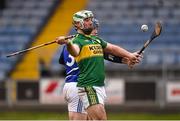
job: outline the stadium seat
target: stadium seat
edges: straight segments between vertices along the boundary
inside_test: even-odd
[[[4,78],[3,76],[7,73],[11,71],[11,69],[16,65],[12,65],[17,61],[18,61],[19,56],[17,56],[10,58],[4,58],[5,55],[16,51],[21,50],[27,47],[27,44],[31,43],[33,41],[32,39],[40,29],[46,18],[49,14],[53,5],[55,4],[57,0],[50,0],[52,1],[46,0],[39,1],[35,0],[29,0],[31,1],[25,0],[17,0],[15,1],[7,0],[7,6],[2,12],[2,14],[0,22],[1,27],[0,30],[0,51],[2,56],[0,56],[0,68],[1,66],[0,73],[0,80]]]
[[[129,50],[135,50],[141,47],[145,41],[149,38],[154,28],[154,25],[157,20],[161,20],[163,24],[163,28],[162,35],[152,44],[149,46],[147,51],[154,51],[156,52],[148,56],[145,63],[150,65],[159,66],[164,62],[160,60],[158,55],[163,49],[168,50],[173,50],[173,48],[177,48],[180,46],[179,35],[180,30],[179,29],[180,22],[179,21],[180,10],[178,6],[179,2],[176,0],[169,1],[167,0],[162,0],[163,4],[155,0],[151,1],[137,0],[132,1],[130,0],[120,0],[122,1],[114,0],[110,1],[104,0],[97,0],[99,1],[92,0],[87,8],[88,9],[93,11],[100,22],[100,36],[106,40],[110,40],[109,42],[122,46]],[[143,33],[140,31],[140,27],[142,24],[146,24],[149,26],[149,30],[147,33]],[[171,64],[175,63],[175,54],[171,54],[171,59],[167,58],[168,63],[166,64]],[[111,17],[106,17],[111,14]]]

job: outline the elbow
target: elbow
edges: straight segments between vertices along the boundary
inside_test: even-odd
[[[76,52],[69,51],[69,52],[73,57],[77,57],[79,54]]]
[[[80,51],[79,47],[75,45],[69,45],[68,44],[67,49],[69,52],[73,57],[77,57],[79,55]]]
[[[69,53],[74,57],[77,57],[79,55],[76,53],[71,53],[73,54]]]

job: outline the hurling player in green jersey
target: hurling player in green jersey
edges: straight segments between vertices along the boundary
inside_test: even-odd
[[[87,112],[89,117],[94,120],[105,120],[107,119],[106,112],[104,106],[104,102],[106,98],[106,93],[104,87],[105,72],[104,67],[104,61],[103,52],[107,52],[112,54],[116,56],[122,57],[128,59],[128,65],[133,65],[131,64],[139,63],[141,55],[137,53],[132,53],[124,49],[123,48],[107,42],[97,36],[92,36],[90,35],[93,29],[93,23],[94,16],[92,12],[87,10],[81,10],[83,11],[76,12],[73,16],[73,22],[74,26],[77,30],[77,34],[76,36],[72,41],[66,40],[64,36],[61,36],[56,38],[56,42],[59,44],[66,44],[69,52],[72,56],[74,56],[77,63],[80,71],[78,77],[78,85],[77,83],[78,90],[78,94],[83,103],[84,107]]]

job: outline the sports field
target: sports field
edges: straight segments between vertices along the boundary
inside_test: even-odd
[[[14,120],[12,119],[21,120],[65,120],[69,119],[66,117],[68,117],[67,113],[49,112],[11,112],[13,111],[9,112],[9,111],[7,112],[0,112],[0,120]],[[139,114],[133,113],[108,113],[108,119],[111,120],[177,120],[179,119],[180,121],[180,113],[172,114],[159,114],[141,113],[137,113]]]

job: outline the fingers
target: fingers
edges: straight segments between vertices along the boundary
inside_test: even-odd
[[[136,64],[129,61],[128,66],[131,70],[135,65]]]
[[[139,51],[135,52],[134,53],[134,54],[137,58],[137,62],[140,62],[141,61],[143,57],[144,51],[140,54],[139,55]]]
[[[129,59],[125,57],[123,58],[122,59],[122,63],[129,65],[133,65],[140,62],[140,59],[139,58],[134,60],[129,60]]]
[[[64,36],[60,36],[55,39],[56,43],[61,44],[68,44],[69,40],[67,38],[66,40]]]
[[[131,58],[130,57],[128,61],[130,62],[127,63],[129,68],[131,68],[131,70],[134,66],[142,61],[143,55],[144,52],[140,54],[138,54],[138,50],[137,52],[131,53],[131,55],[132,53]]]
[[[139,51],[137,51],[133,53],[136,54],[137,57],[142,58],[143,58],[144,51],[140,54],[139,55]]]
[[[130,56],[129,60],[131,63],[136,63],[138,60],[139,55],[136,53],[131,53],[131,58]]]

